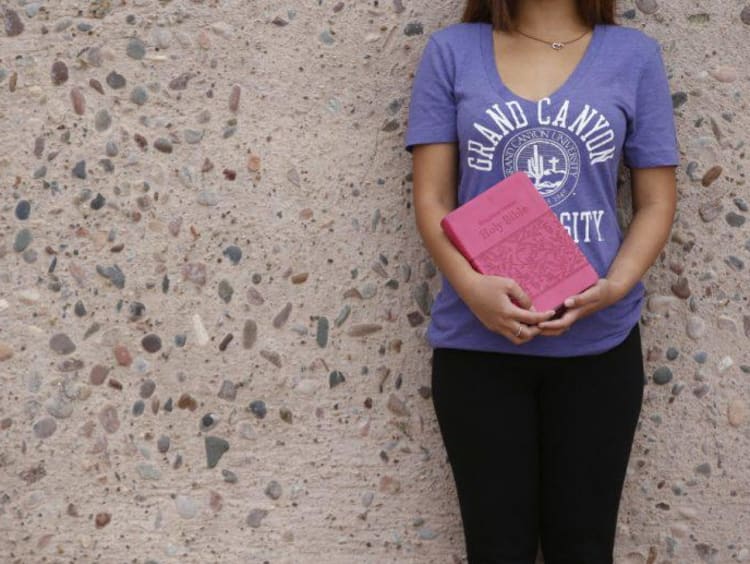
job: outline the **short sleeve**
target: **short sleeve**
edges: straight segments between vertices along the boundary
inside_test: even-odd
[[[661,53],[661,48],[658,42],[652,38],[652,44],[639,77],[632,115],[628,116],[623,151],[624,164],[630,168],[639,168],[674,165],[679,165],[679,153],[671,93],[667,75]]]
[[[457,142],[456,108],[453,84],[454,73],[449,63],[450,57],[445,56],[438,41],[430,35],[423,51],[414,78],[409,106],[407,127],[405,137],[405,149],[411,153],[414,144],[449,142]]]

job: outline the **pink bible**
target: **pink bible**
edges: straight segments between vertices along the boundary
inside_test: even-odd
[[[523,170],[512,174],[450,212],[440,222],[441,227],[453,244],[478,272],[512,278],[520,285],[530,298],[537,311],[556,310],[555,319],[565,311],[564,300],[571,295],[579,293],[595,283],[600,277]]]

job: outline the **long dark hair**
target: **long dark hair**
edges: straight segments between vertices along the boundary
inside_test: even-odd
[[[508,30],[513,28],[519,0],[467,0],[461,22],[484,22],[491,23],[494,29]],[[580,15],[586,24],[592,27],[595,23],[617,24],[614,19],[615,13],[615,0],[577,0],[576,4]]]

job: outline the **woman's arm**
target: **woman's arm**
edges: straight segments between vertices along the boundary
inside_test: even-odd
[[[517,282],[511,278],[478,273],[446,236],[440,225],[440,220],[456,207],[456,190],[458,163],[458,149],[456,143],[415,144],[413,151],[413,195],[417,226],[426,248],[439,269],[464,302],[487,328],[506,337],[515,344],[520,344],[536,336],[540,330],[535,324],[552,316],[555,311],[539,312],[530,310],[532,302]],[[525,325],[517,335],[519,322]],[[511,300],[512,296],[521,307],[516,306]]]
[[[590,288],[566,300],[565,304],[569,309],[560,319],[539,323],[543,335],[558,335],[565,331],[574,321],[612,304],[622,299],[644,275],[655,261],[667,242],[674,218],[677,198],[675,172],[675,165],[644,168],[631,168],[633,217],[616,256],[609,268],[607,275]]]
[[[456,207],[457,161],[457,143],[433,143],[415,145],[412,152],[413,164],[413,199],[415,210],[416,224],[425,246],[439,270],[444,274],[452,286],[463,299],[466,295],[472,278],[477,274],[465,258],[452,244],[438,223],[448,213]]]
[[[616,298],[620,300],[641,279],[656,260],[664,247],[669,237],[676,209],[676,183],[674,165],[640,169],[631,169],[632,198],[633,202],[633,217],[620,249],[607,274],[607,278],[618,285],[620,290]]]

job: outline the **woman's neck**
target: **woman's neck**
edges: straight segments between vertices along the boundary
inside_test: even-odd
[[[585,31],[588,27],[581,18],[575,0],[526,0],[518,3],[516,23],[517,27],[525,33],[553,40],[559,40],[560,35],[569,35]]]

